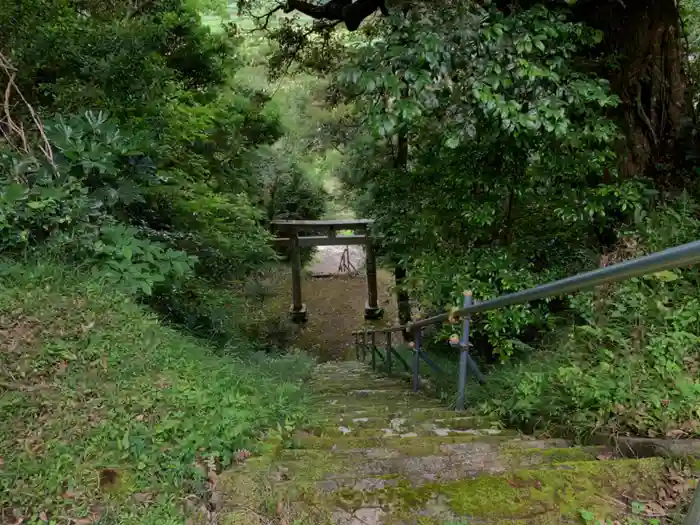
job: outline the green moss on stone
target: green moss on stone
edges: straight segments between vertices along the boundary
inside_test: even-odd
[[[601,518],[616,516],[620,509],[611,498],[618,498],[621,493],[642,499],[655,493],[655,487],[662,477],[663,461],[658,459],[611,461],[590,461],[598,453],[596,448],[535,448],[536,443],[521,441],[508,443],[506,433],[493,436],[462,435],[413,437],[383,436],[394,416],[406,420],[406,431],[419,431],[424,423],[433,423],[439,427],[460,430],[491,427],[490,422],[473,418],[465,419],[443,408],[437,400],[402,392],[403,385],[393,386],[390,392],[348,397],[347,390],[374,389],[392,386],[384,379],[377,381],[370,373],[347,373],[344,365],[324,365],[325,373],[310,385],[317,392],[318,424],[307,431],[297,432],[293,439],[294,449],[282,449],[282,443],[272,443],[263,457],[253,458],[236,470],[220,475],[219,488],[225,496],[221,513],[225,524],[259,525],[255,520],[261,516],[274,516],[280,501],[288,508],[290,522],[306,525],[329,525],[339,520],[333,514],[343,508],[349,514],[361,508],[381,506],[387,513],[385,524],[416,522],[420,525],[446,525],[459,516],[467,517],[470,523],[545,525],[579,521],[579,509],[585,508]],[[407,478],[393,471],[405,464],[420,465],[413,457],[449,454],[443,445],[488,441],[498,446],[478,448],[482,453],[497,454],[493,464],[510,471],[500,475],[483,475],[476,478],[444,483],[436,482],[413,486]],[[363,479],[357,462],[384,461],[372,465],[371,472],[386,472]],[[353,431],[345,436],[338,430],[342,424]],[[463,454],[468,447],[451,447],[454,453]],[[363,490],[359,487],[385,487],[378,490]],[[359,455],[357,449],[377,449]],[[352,423],[352,418],[366,418],[370,420]],[[395,456],[404,456],[395,465],[392,461]],[[260,513],[246,514],[248,508]],[[700,460],[694,467],[700,470]]]
[[[616,496],[623,492],[650,490],[660,479],[664,463],[659,457],[641,460],[572,462],[567,464],[561,464],[556,468],[533,470],[519,470],[510,475],[498,476],[485,476],[445,486],[440,489],[449,494],[452,508],[457,514],[510,520],[541,517],[540,523],[556,523],[560,519],[577,517],[578,510],[582,508],[590,510],[600,517],[614,517],[620,509],[606,499],[606,495]]]
[[[618,518],[623,510],[612,500],[623,493],[641,498],[652,495],[662,476],[664,461],[658,457],[639,460],[572,462],[545,469],[524,469],[501,475],[480,476],[474,479],[442,484],[437,483],[414,487],[402,478],[397,486],[371,492],[361,492],[343,488],[334,496],[335,504],[350,509],[378,505],[391,509],[391,516],[397,519],[415,518],[416,514],[440,499],[447,501],[450,513],[456,516],[466,516],[475,521],[487,520],[491,523],[555,524],[579,518],[579,510],[583,508],[602,518]],[[441,522],[426,518],[429,524]]]
[[[501,448],[500,453],[514,466],[524,467],[529,465],[548,464],[587,461],[595,459],[595,453],[593,449],[579,447],[561,448],[557,447],[545,448],[524,448],[520,446],[510,446],[506,443]]]

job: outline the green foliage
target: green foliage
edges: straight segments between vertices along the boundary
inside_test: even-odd
[[[637,435],[674,437],[700,434],[697,408],[700,404],[700,384],[697,379],[697,369],[700,356],[700,304],[696,299],[700,283],[697,268],[662,272],[578,295],[570,300],[579,320],[561,338],[553,342],[551,350],[536,353],[529,360],[494,371],[493,386],[483,394],[490,399],[481,408],[524,427],[553,424],[584,434],[600,429]],[[627,237],[626,245],[636,255],[694,239],[698,228],[697,205],[685,198],[672,206],[639,219],[637,237]]]
[[[209,341],[218,348],[225,351],[238,341],[250,341],[250,346],[257,350],[276,353],[283,352],[290,346],[297,327],[291,323],[286,316],[281,318],[275,310],[269,310],[265,300],[270,294],[258,280],[252,279],[213,289],[210,282],[194,278],[181,286],[160,295],[151,301],[153,307],[168,319],[184,327],[192,333]]]
[[[323,187],[315,182],[305,173],[288,163],[278,163],[272,166],[266,180],[265,193],[263,198],[266,216],[269,221],[276,220],[320,220],[325,213],[328,196]],[[313,248],[305,248],[300,251],[303,265],[309,261],[313,252]],[[288,259],[292,255],[288,246],[277,249],[280,255]],[[300,231],[301,235],[315,232]],[[283,236],[285,232],[276,232]]]
[[[287,220],[320,219],[325,211],[326,194],[322,187],[316,185],[300,171],[295,170],[290,173],[286,172],[278,173],[268,184],[266,195],[266,212],[269,220],[278,219]]]
[[[173,250],[160,243],[140,238],[137,229],[118,224],[107,226],[100,227],[97,239],[92,243],[81,246],[85,253],[84,262],[93,266],[100,271],[116,285],[132,294],[140,293],[151,296],[156,285],[162,285],[168,281],[182,281],[191,274],[197,259],[182,251]]]
[[[279,165],[275,152],[258,149],[279,139],[283,132],[277,113],[265,94],[232,79],[241,62],[236,50],[242,41],[232,33],[211,35],[189,3],[177,0],[152,2],[133,12],[124,4],[83,3],[80,10],[55,2],[40,9],[33,4],[0,20],[7,28],[19,90],[39,112],[58,114],[44,126],[56,159],[55,166],[35,156],[2,150],[2,175],[11,190],[2,196],[0,239],[5,249],[17,251],[53,240],[63,251],[95,262],[117,257],[110,264],[132,290],[149,291],[157,283],[159,293],[189,273],[180,271],[181,264],[191,266],[197,257],[196,273],[215,282],[241,278],[275,260],[266,226],[270,185],[281,195],[273,203],[273,212],[322,214],[322,193],[309,186],[292,159],[284,165],[296,174],[289,181],[269,183],[269,172],[261,170],[257,160],[262,154],[274,159],[267,164]],[[130,242],[104,242],[105,230],[123,229]]]
[[[259,357],[240,344],[221,357],[200,342],[161,325],[156,319],[113,288],[111,278],[98,272],[89,277],[71,268],[50,263],[19,265],[3,260],[0,278],[0,404],[4,423],[0,432],[3,466],[0,478],[0,505],[5,519],[36,516],[42,511],[53,520],[78,519],[91,515],[104,522],[183,523],[181,495],[204,497],[206,477],[210,467],[217,472],[234,462],[239,448],[257,453],[262,433],[274,432],[305,421],[308,413],[301,383],[312,363],[301,356]]]
[[[409,272],[408,290],[424,310],[443,310],[458,301],[462,290],[472,290],[483,300],[574,273],[591,266],[591,253],[619,222],[647,200],[643,182],[617,178],[611,146],[619,135],[615,124],[604,117],[619,102],[605,81],[581,70],[578,57],[600,40],[601,34],[569,19],[564,12],[539,6],[507,11],[462,2],[444,11],[416,6],[405,17],[397,14],[385,31],[350,52],[351,63],[341,72],[339,90],[354,102],[358,119],[365,123],[350,152],[343,178],[362,214],[374,218],[385,256],[393,262],[404,261]],[[524,332],[547,327],[549,311],[547,303],[506,309],[475,319],[475,332],[486,335],[488,346],[503,358],[515,353]]]
[[[152,163],[134,150],[115,125],[102,113],[86,112],[83,116],[46,123],[46,134],[55,153],[54,166],[46,159],[42,161],[8,152],[2,156],[7,191],[3,193],[0,210],[0,236],[5,252],[32,249],[48,243],[73,259],[99,268],[107,267],[115,285],[132,292],[150,295],[156,283],[183,279],[190,274],[196,258],[149,239],[137,229],[117,221],[125,215],[127,206],[144,202],[143,194],[148,186],[159,183]]]
[[[221,83],[225,78],[225,66],[230,64],[230,47],[225,35],[213,36],[200,24],[198,14],[183,1],[152,1],[134,13],[128,13],[127,3],[83,2],[79,9],[59,1],[41,2],[24,2],[21,7],[3,11],[0,26],[3,35],[7,35],[14,65],[22,72],[17,81],[30,101],[39,103],[41,107],[69,114],[96,107],[107,109],[121,119],[141,119],[158,108],[153,105],[182,85],[187,88],[200,89]]]

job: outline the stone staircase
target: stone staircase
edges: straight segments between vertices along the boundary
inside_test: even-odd
[[[220,475],[214,497],[219,523],[237,525],[459,525],[469,523],[506,523],[517,524],[584,523],[605,518],[620,519],[629,513],[633,502],[655,494],[665,467],[661,458],[619,459],[603,447],[575,447],[561,439],[540,439],[500,428],[497,423],[447,410],[434,398],[410,392],[409,385],[399,380],[379,377],[361,362],[328,362],[318,366],[310,386],[314,393],[320,423],[314,428],[295,432],[293,440]]]

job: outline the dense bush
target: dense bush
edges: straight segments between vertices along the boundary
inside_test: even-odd
[[[280,162],[268,167],[268,174],[264,189],[263,204],[267,220],[317,220],[322,218],[326,210],[326,204],[328,196],[322,186],[314,181],[303,171],[287,162]],[[301,252],[302,263],[308,262],[313,254],[313,248],[303,248]],[[277,252],[286,260],[292,255],[289,247],[278,247]],[[284,237],[285,232],[276,228],[271,228],[274,233]],[[317,232],[300,231],[301,234],[312,234]]]
[[[619,134],[616,124],[605,116],[619,102],[606,81],[592,73],[579,71],[571,57],[592,48],[602,36],[597,32],[541,5],[508,13],[464,3],[445,12],[418,6],[404,18],[397,16],[388,27],[377,29],[385,34],[353,52],[335,87],[355,104],[356,122],[363,122],[347,156],[342,177],[362,214],[374,218],[376,230],[382,237],[382,250],[392,262],[402,261],[409,274],[404,284],[422,310],[442,311],[459,302],[462,290],[471,290],[480,301],[592,267],[600,241],[610,242],[614,226],[645,198],[642,183],[617,177],[611,145]],[[475,332],[487,335],[489,349],[504,359],[514,353],[524,332],[546,328],[551,308],[545,303],[506,309],[475,318]]]
[[[270,157],[266,164],[280,166],[273,150],[260,148],[279,139],[283,132],[277,113],[266,95],[233,80],[241,62],[237,49],[242,41],[230,33],[213,34],[199,21],[199,16],[186,2],[153,2],[134,13],[126,13],[124,4],[105,5],[88,2],[79,9],[50,2],[43,10],[31,3],[22,10],[2,14],[0,24],[4,28],[16,84],[9,92],[23,102],[13,119],[32,123],[31,111],[56,116],[8,142],[0,144],[3,183],[9,188],[2,196],[0,242],[5,250],[20,251],[48,243],[79,262],[109,265],[117,280],[134,291],[162,294],[193,270],[198,276],[216,282],[239,279],[275,260],[266,223],[272,215],[309,213],[313,219],[323,212],[323,194],[315,189],[290,159],[285,163],[292,176],[273,170],[275,178],[257,164],[260,157]],[[42,154],[34,140],[45,130],[48,150]]]
[[[252,348],[270,353],[276,353],[286,351],[292,343],[297,327],[286,316],[280,317],[279,312],[266,304],[267,292],[265,288],[259,281],[252,279],[237,283],[228,283],[215,289],[211,288],[211,282],[200,279],[192,279],[180,287],[171,289],[150,301],[154,309],[193,334],[209,341],[219,349],[225,351],[241,340],[247,341]]]
[[[558,427],[559,431],[587,434],[598,430],[639,435],[675,437],[700,434],[700,383],[697,378],[700,362],[700,304],[697,299],[700,283],[700,274],[697,268],[682,268],[603,287],[595,291],[582,293],[571,298],[571,312],[577,316],[570,326],[560,328],[557,336],[543,349],[533,353],[522,362],[507,364],[494,370],[490,377],[491,386],[479,395],[486,400],[480,409],[524,427]],[[697,204],[686,197],[646,217],[640,215],[633,234],[626,235],[609,257],[614,262],[696,239],[699,226]]]

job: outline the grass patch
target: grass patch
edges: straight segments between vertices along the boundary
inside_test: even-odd
[[[133,300],[110,289],[98,275],[86,278],[67,268],[45,264],[19,265],[7,262],[0,267],[0,411],[4,423],[0,429],[0,522],[48,516],[58,524],[85,518],[105,524],[118,523],[163,524],[183,522],[182,503],[185,497],[205,498],[207,472],[229,466],[240,448],[256,452],[264,432],[285,433],[285,429],[307,421],[307,398],[301,386],[313,363],[303,356],[272,357],[248,352],[245,343],[221,355],[195,339],[162,325]]]

